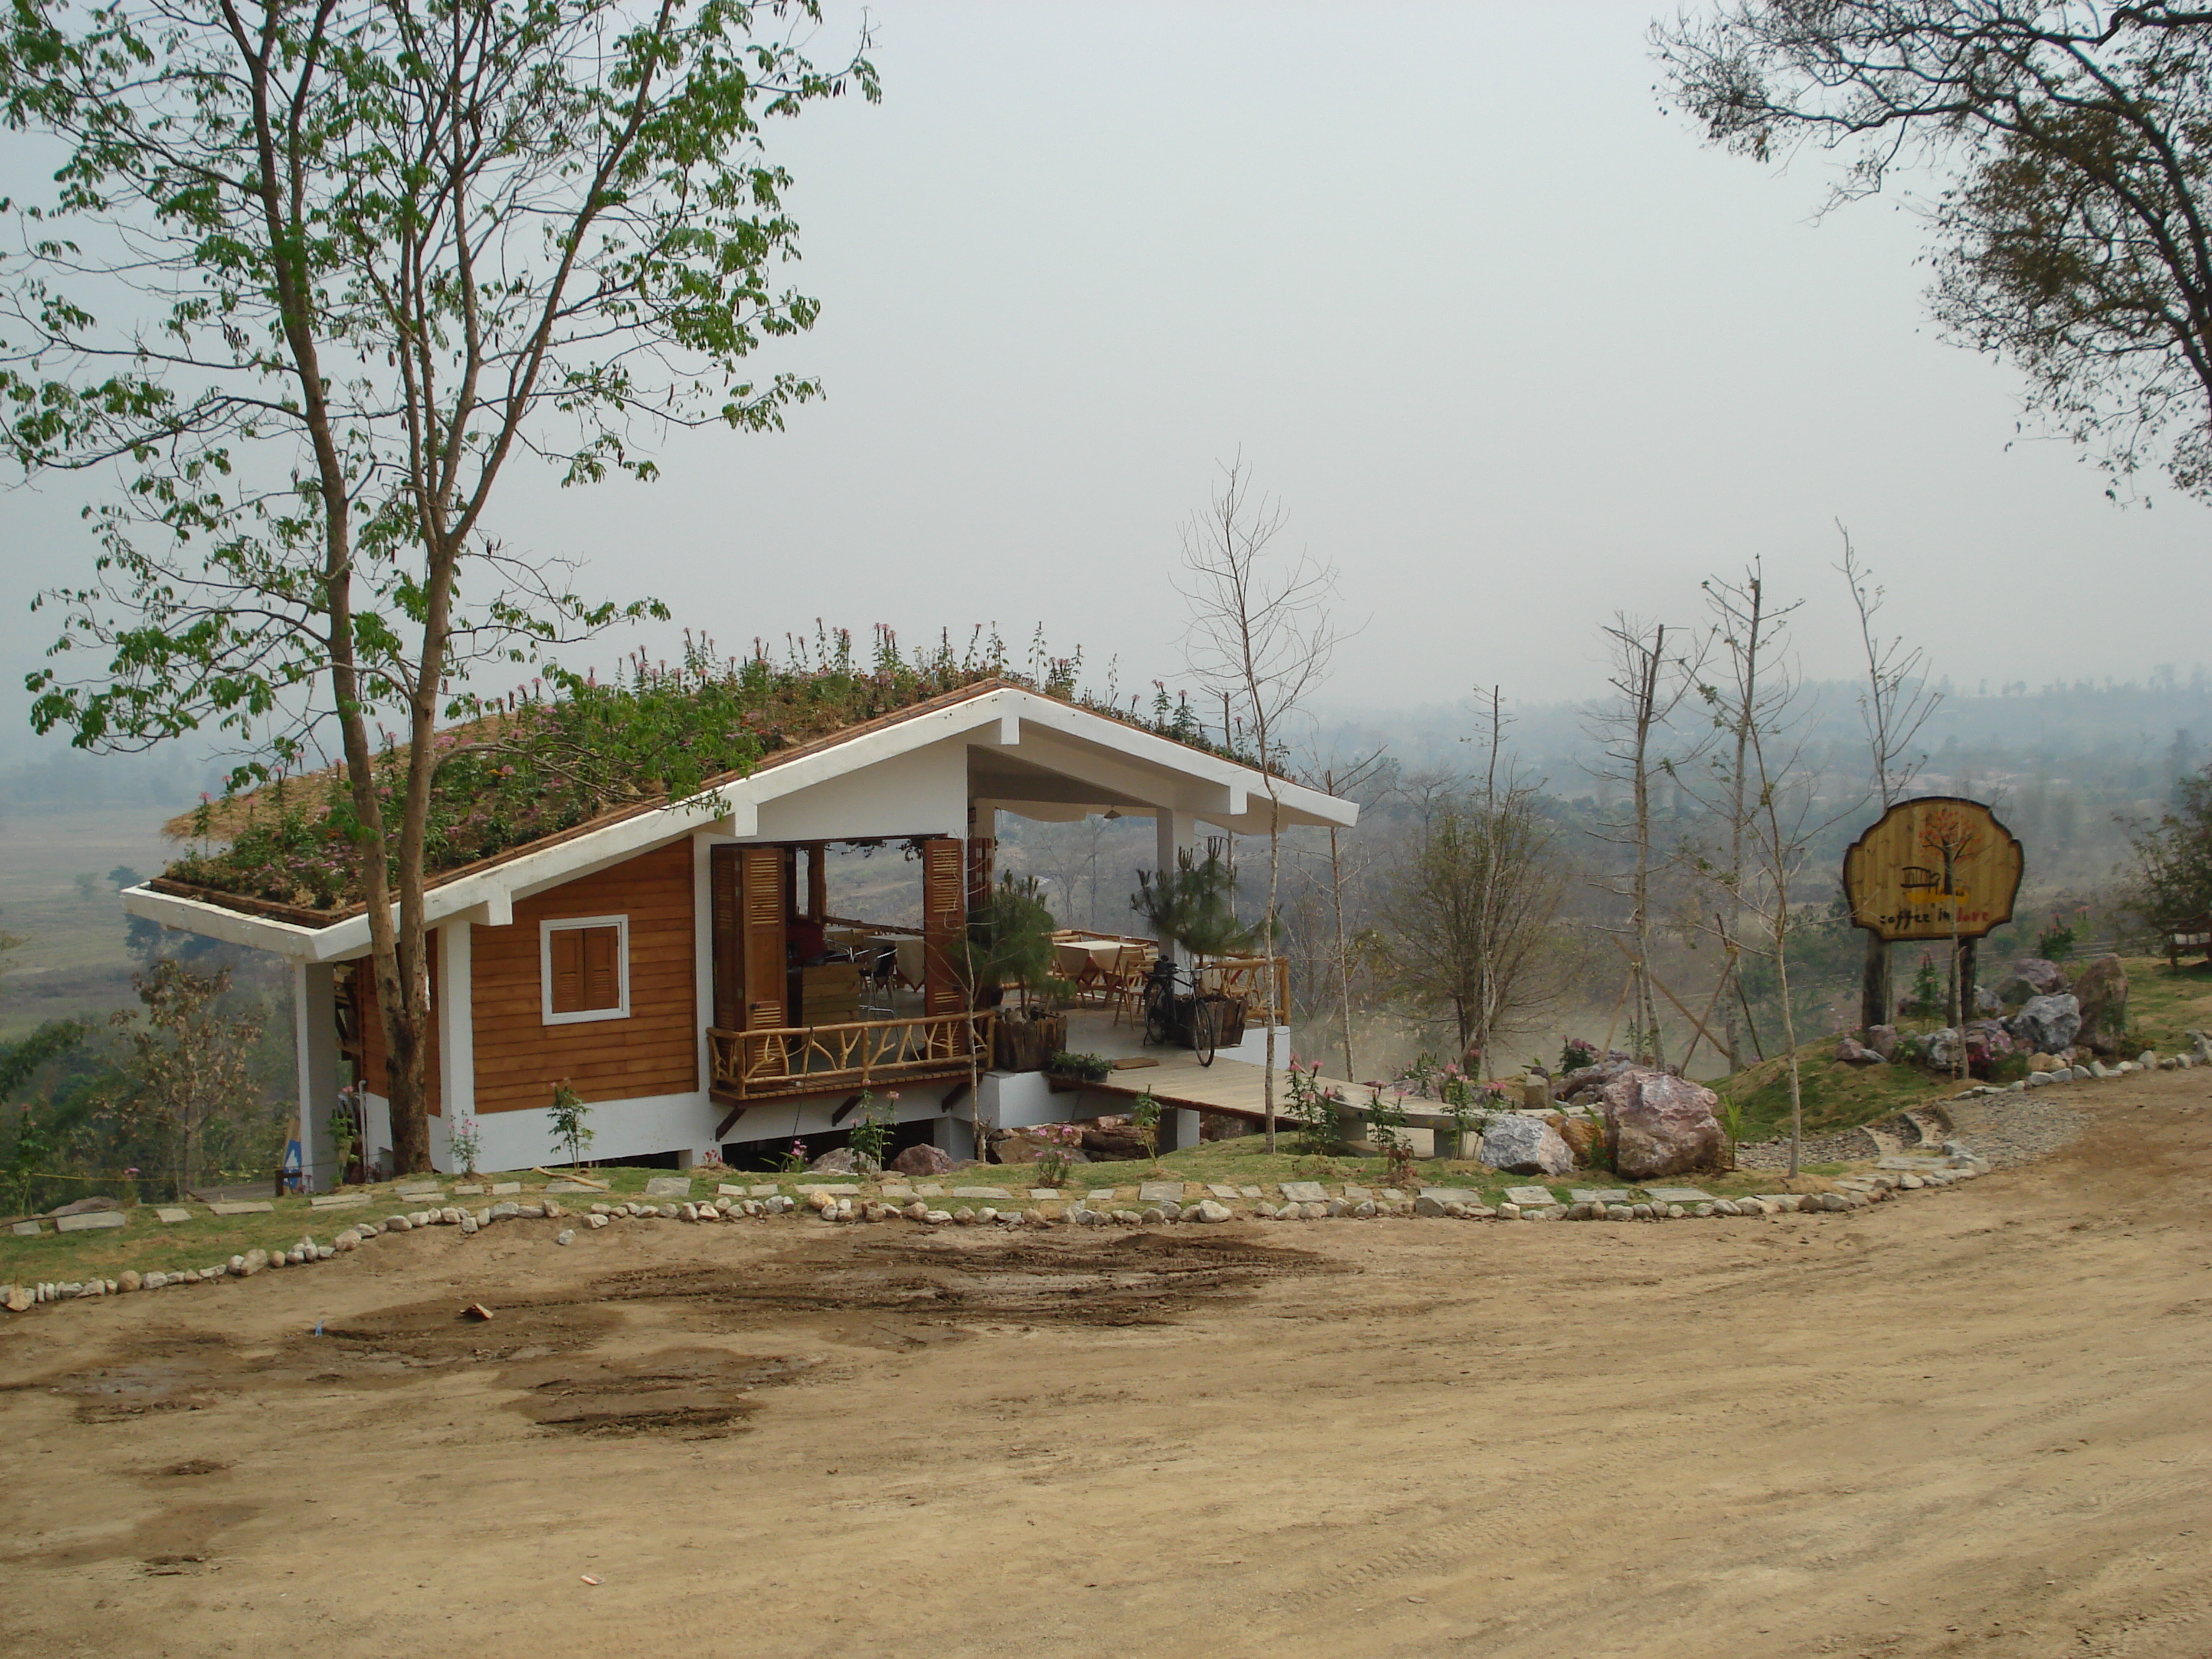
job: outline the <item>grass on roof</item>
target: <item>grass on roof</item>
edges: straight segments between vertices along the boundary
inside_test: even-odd
[[[776,660],[758,642],[750,657],[718,659],[708,639],[690,637],[675,665],[631,659],[611,683],[558,672],[501,699],[456,705],[456,722],[441,732],[426,833],[425,872],[433,877],[516,849],[621,810],[686,798],[710,781],[747,772],[773,754],[981,684],[1004,681],[1241,761],[1249,758],[1209,738],[1188,703],[1156,687],[1149,715],[1133,697],[1126,708],[1078,690],[1080,655],[1055,659],[1036,641],[1024,673],[1012,669],[1003,641],[979,629],[963,649],[945,636],[934,646],[902,654],[890,630],[878,627],[871,659],[860,660],[848,631],[822,629]],[[204,805],[166,826],[187,848],[164,873],[196,888],[325,913],[340,914],[363,902],[361,826],[342,769],[335,768]],[[389,823],[405,777],[405,751],[389,746],[376,762],[376,787]]]

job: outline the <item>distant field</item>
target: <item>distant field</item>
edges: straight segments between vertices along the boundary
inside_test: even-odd
[[[126,917],[107,872],[123,864],[147,876],[159,871],[172,850],[158,831],[165,810],[143,805],[6,809],[0,819],[0,930],[27,941],[10,957],[0,979],[0,1041],[18,1038],[45,1019],[100,1015],[133,1001],[128,975],[134,963],[125,947]],[[80,872],[92,874],[97,884],[92,897],[81,896],[73,879]]]

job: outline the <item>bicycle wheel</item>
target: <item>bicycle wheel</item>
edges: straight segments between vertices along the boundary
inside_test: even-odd
[[[1174,999],[1171,991],[1156,983],[1147,989],[1145,1005],[1145,1044],[1157,1046],[1170,1042],[1175,1037]]]
[[[1217,1000],[1202,996],[1194,999],[1191,1018],[1192,1046],[1200,1066],[1210,1066],[1215,1058],[1220,1028],[1220,1005]]]

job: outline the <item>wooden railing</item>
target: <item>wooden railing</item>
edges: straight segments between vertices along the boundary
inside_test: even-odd
[[[1248,1022],[1285,1023],[1290,1005],[1288,958],[1244,957],[1209,959],[1199,970],[1200,981],[1206,989],[1245,998]]]
[[[710,1085],[713,1093],[733,1100],[754,1099],[957,1074],[975,1062],[989,1066],[994,1012],[987,1011],[737,1032],[709,1029]]]

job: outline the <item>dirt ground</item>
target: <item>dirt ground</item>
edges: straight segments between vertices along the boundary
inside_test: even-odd
[[[859,1644],[915,1655],[1167,1652],[1650,1656],[1735,1653],[2201,1656],[2212,1651],[2211,1081],[2178,1073],[2070,1091],[2094,1121],[2069,1153],[1963,1188],[1838,1217],[1641,1225],[1343,1223],[1031,1235],[815,1224],[617,1227],[556,1249],[550,1223],[408,1234],[318,1271],[46,1310],[0,1328],[0,1652],[393,1655],[508,1638],[540,1651],[754,1653]]]

